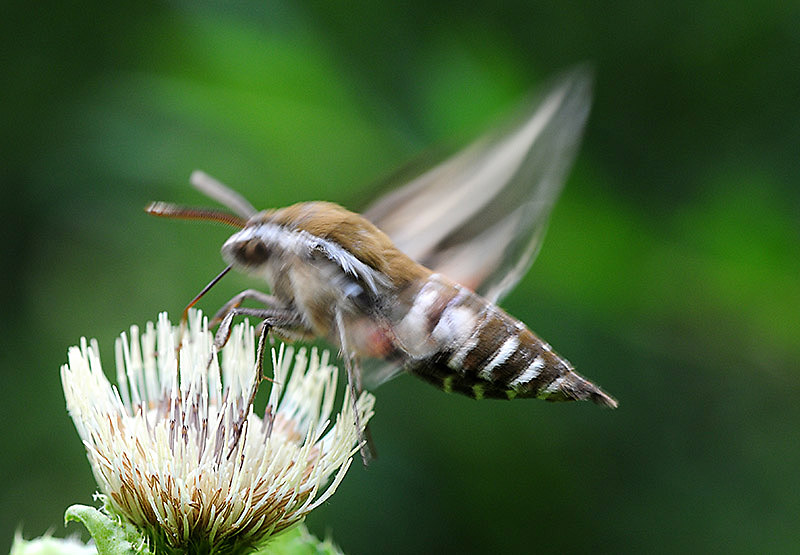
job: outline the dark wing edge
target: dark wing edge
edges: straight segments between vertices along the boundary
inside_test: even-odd
[[[560,193],[577,150],[591,105],[592,71],[586,66],[580,66],[561,75],[508,124],[482,137],[461,151],[402,187],[380,198],[364,212],[365,216],[391,237],[397,247],[419,263],[477,292],[493,302],[497,302],[515,286],[531,265],[541,246],[550,213]]]

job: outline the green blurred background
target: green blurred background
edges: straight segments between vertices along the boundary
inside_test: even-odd
[[[476,402],[444,394],[405,375],[379,388],[373,431],[380,458],[366,470],[356,463],[333,499],[308,519],[313,533],[331,535],[348,553],[467,552],[800,552],[800,155],[800,7],[797,2],[496,2],[416,2],[391,5],[380,2],[255,2],[17,3],[5,6],[2,27],[2,268],[0,477],[0,552],[19,526],[27,537],[62,530],[62,514],[70,503],[90,503],[94,485],[80,442],[66,413],[57,370],[80,335],[97,336],[110,369],[115,335],[168,309],[173,317],[222,266],[218,248],[230,231],[210,224],[163,221],[141,212],[150,199],[207,204],[186,182],[192,169],[201,168],[234,186],[260,208],[311,199],[334,200],[356,209],[365,206],[382,178],[433,148],[471,137],[547,78],[579,62],[592,61],[596,70],[595,102],[586,137],[537,263],[504,304],[621,401],[617,412],[582,404]],[[229,276],[201,303],[209,312],[253,281]]]

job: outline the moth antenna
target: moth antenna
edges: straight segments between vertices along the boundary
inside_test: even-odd
[[[167,218],[196,220],[213,221],[239,228],[244,228],[246,224],[247,220],[237,215],[222,210],[205,208],[191,207],[184,206],[166,202],[157,201],[149,204],[144,210],[149,214]]]
[[[218,202],[243,218],[248,219],[258,212],[242,195],[205,173],[199,170],[195,170],[190,177],[190,183],[197,189],[210,198]]]

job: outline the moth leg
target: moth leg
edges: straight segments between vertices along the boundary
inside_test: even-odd
[[[245,300],[253,300],[266,307],[275,309],[283,307],[283,303],[273,296],[254,289],[247,289],[237,294],[222,306],[215,314],[209,323],[209,327],[213,327],[221,323],[225,316],[232,310],[240,307]]]
[[[239,413],[236,422],[233,426],[233,431],[229,445],[227,456],[228,460],[232,456],[242,436],[244,430],[244,426],[256,396],[260,384],[266,377],[263,370],[264,361],[266,346],[266,339],[271,327],[269,319],[265,319],[259,335],[256,357],[256,368],[257,376],[253,383],[250,394],[245,404],[239,408]],[[272,433],[273,417],[272,407],[267,407],[265,415],[265,419],[269,419],[268,426],[269,431],[268,435]]]
[[[257,374],[255,379],[247,402],[239,410],[238,418],[234,426],[228,453],[228,459],[232,455],[242,435],[249,411],[252,405],[261,382],[268,379],[264,374],[263,369],[267,337],[272,328],[293,327],[302,326],[302,318],[297,312],[284,309],[262,309],[238,307],[229,310],[223,319],[215,335],[214,346],[209,364],[210,365],[215,352],[219,351],[227,342],[230,336],[233,318],[238,315],[247,315],[262,319],[257,350],[256,370]],[[272,418],[272,409],[268,406],[266,418]],[[271,419],[269,424],[269,430],[273,429]]]
[[[262,358],[257,366],[258,376],[254,383],[253,397],[262,380],[268,379],[263,374],[263,359],[262,352],[265,347],[262,343],[266,340],[267,335],[271,329],[277,327],[302,325],[302,320],[299,314],[294,311],[275,309],[261,309],[238,307],[230,310],[222,320],[214,336],[213,347],[207,362],[207,368],[210,368],[215,356],[227,343],[230,337],[234,317],[238,315],[250,315],[261,319],[260,327],[259,354]]]
[[[344,364],[348,380],[348,386],[350,398],[354,415],[354,420],[356,428],[359,432],[359,436],[360,452],[364,466],[367,466],[372,459],[376,458],[377,454],[371,436],[368,425],[364,427],[362,433],[361,418],[358,409],[358,400],[362,391],[361,382],[361,371],[358,358],[350,351],[347,345],[347,341],[341,312],[337,307],[336,314],[336,321]]]
[[[282,328],[303,327],[302,317],[295,311],[287,309],[271,309],[273,308],[262,309],[242,307],[236,307],[230,309],[221,320],[214,339],[214,346],[216,350],[222,349],[229,339],[232,327],[233,319],[238,315],[242,315],[253,316],[261,319],[262,333],[264,328]]]

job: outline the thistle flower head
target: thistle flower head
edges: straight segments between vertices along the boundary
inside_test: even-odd
[[[111,386],[102,371],[97,343],[93,340],[71,348],[61,373],[68,409],[86,448],[92,470],[109,509],[143,529],[156,547],[210,553],[237,552],[256,545],[296,524],[333,494],[349,467],[363,431],[356,428],[356,421],[363,427],[371,416],[374,398],[365,392],[357,401],[358,419],[346,392],[342,408],[331,423],[338,371],[328,364],[328,353],[272,349],[273,380],[264,416],[254,414],[251,395],[257,385],[255,332],[246,322],[236,327],[218,357],[206,321],[198,311],[191,314],[188,331],[180,341],[180,332],[162,313],[156,325],[149,323],[142,334],[136,326],[116,341],[117,387]]]

